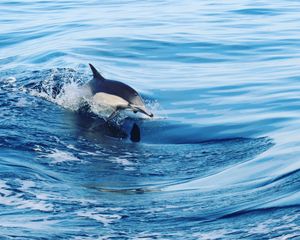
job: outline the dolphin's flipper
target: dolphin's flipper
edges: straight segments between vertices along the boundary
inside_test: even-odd
[[[130,109],[130,105],[129,105],[125,107],[120,105],[121,106],[117,106],[115,110],[107,119],[107,121],[110,121],[117,116],[120,111],[123,110]]]
[[[114,119],[118,114],[119,113],[119,109],[116,109],[107,119],[106,121],[110,121]]]
[[[91,64],[89,64],[90,67],[92,71],[94,79],[97,79],[102,81],[106,79],[98,72],[98,70]]]

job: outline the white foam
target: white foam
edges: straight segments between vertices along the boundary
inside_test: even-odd
[[[47,199],[52,198],[48,195],[50,194],[42,193],[38,193],[37,195],[36,193],[36,198],[42,200],[49,200]]]
[[[12,84],[16,82],[16,78],[11,76],[12,77],[9,77],[5,79],[4,78],[4,82]]]
[[[259,223],[258,225],[251,228],[250,229],[248,232],[251,234],[261,234],[269,232],[270,229],[269,228],[265,223]]]
[[[221,230],[215,230],[205,233],[201,233],[193,234],[193,238],[194,237],[205,240],[219,239],[223,239],[224,238],[226,234],[230,233],[229,231],[224,229],[219,229]]]
[[[44,201],[34,200],[22,200],[22,203],[16,206],[17,209],[28,209],[37,210],[45,212],[52,212],[54,210],[54,206],[51,204]]]
[[[41,219],[41,218],[32,217],[32,216],[26,218],[26,216],[22,215],[22,217],[16,216],[15,218],[11,218],[14,216],[10,216],[9,219],[5,215],[3,219],[2,220],[0,216],[0,227],[5,228],[26,228],[32,230],[45,230],[53,225],[57,224],[60,221],[54,220],[49,220],[45,218]]]
[[[68,152],[55,149],[55,150],[52,151],[52,153],[46,155],[45,157],[52,159],[51,163],[54,164],[63,163],[61,162],[76,161],[81,161],[80,159],[76,157],[72,154]]]
[[[117,214],[103,213],[103,211],[112,210],[112,209],[94,208],[95,209],[87,210],[82,210],[76,213],[78,216],[87,218],[95,220],[98,222],[102,223],[104,226],[108,226],[108,225],[113,223],[118,220],[121,219],[121,216]]]
[[[20,179],[16,179],[17,182],[22,183],[21,187],[17,189],[22,192],[21,193],[15,194],[15,193],[7,183],[2,180],[0,180],[0,203],[1,205],[12,206],[16,208],[17,209],[28,209],[37,210],[45,212],[49,212],[53,211],[54,207],[53,205],[46,202],[47,201],[42,201],[36,198],[37,199],[32,200],[28,199],[24,199],[24,195],[27,190],[36,185],[31,181],[25,181]]]
[[[25,107],[29,105],[29,103],[25,98],[21,98],[14,104],[18,107]]]
[[[0,181],[0,191],[1,195],[0,196],[3,195],[8,195],[12,192],[8,190],[10,188],[6,183],[5,181],[1,180]],[[1,204],[1,200],[0,202]]]
[[[124,166],[130,166],[134,165],[134,163],[126,159],[126,158],[115,157],[111,159],[113,163],[114,162]]]
[[[295,221],[299,218],[300,214],[298,213],[297,213],[291,216],[289,215],[285,215],[279,218],[273,219],[268,219],[264,221],[260,222],[255,226],[251,227],[248,232],[251,234],[267,234],[273,232],[279,233],[283,232],[282,233],[286,232],[286,229],[289,229],[290,232],[293,232],[293,234],[297,233],[298,235],[296,236],[299,236],[300,232],[300,228],[296,222],[293,221]],[[278,237],[273,239],[290,239],[286,236],[289,236],[289,234]],[[283,221],[286,224],[282,225]]]
[[[36,96],[57,104],[63,107],[73,111],[77,111],[81,106],[82,103],[85,99],[86,98],[90,96],[91,94],[88,88],[83,87],[79,85],[80,84],[74,80],[76,79],[71,78],[67,79],[69,83],[65,83],[57,96],[53,97],[53,86],[55,83],[53,79],[54,79],[55,73],[55,69],[54,69],[52,74],[49,79],[46,79],[46,80],[43,84],[44,89],[46,89],[46,93],[45,91],[40,91],[33,89],[28,92],[33,96]]]
[[[70,144],[66,146],[68,149],[74,150],[78,150],[79,149],[74,146],[75,145]]]
[[[64,85],[63,90],[55,99],[55,102],[61,106],[62,106],[71,110],[76,111],[80,108],[82,103],[90,94],[89,90],[87,88],[81,87],[76,83],[72,82],[69,84]]]
[[[162,108],[157,100],[147,100],[146,99],[145,104],[150,111],[151,112],[153,113],[154,117],[152,118],[148,117],[151,119],[155,118],[156,119],[165,119],[167,118],[167,114],[165,112]],[[158,117],[159,113],[163,115],[164,116],[159,116]]]
[[[274,240],[284,240],[297,239],[298,236],[299,238],[300,234],[299,232],[295,233],[290,233],[285,235],[272,238]]]
[[[33,148],[34,151],[37,152],[43,152],[44,151],[43,147],[39,145],[35,145]]]
[[[36,186],[36,183],[30,180],[18,180],[18,183],[19,181],[21,185],[20,190],[24,191],[28,191],[27,190]]]

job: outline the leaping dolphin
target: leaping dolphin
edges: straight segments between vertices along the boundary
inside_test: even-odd
[[[131,87],[124,83],[118,81],[106,79],[102,76],[92,64],[89,64],[93,74],[93,78],[88,84],[92,93],[94,101],[103,103],[109,105],[115,109],[115,110],[109,118],[111,118],[116,115],[119,110],[123,110],[127,109],[131,110],[135,113],[139,112],[144,114],[150,117],[153,117],[153,114],[147,110],[143,101],[140,95]]]

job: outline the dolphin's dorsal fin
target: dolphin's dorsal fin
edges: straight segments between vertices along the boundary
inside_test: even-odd
[[[105,80],[105,79],[97,70],[92,64],[89,64],[90,67],[92,71],[93,75],[94,78],[97,79],[101,80]]]

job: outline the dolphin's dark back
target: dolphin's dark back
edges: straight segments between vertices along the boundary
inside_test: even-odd
[[[118,81],[111,80],[105,79],[105,80],[94,78],[92,80],[89,84],[93,94],[95,94],[99,92],[103,92],[109,94],[118,96],[124,99],[130,103],[139,106],[145,105],[144,104],[141,98],[137,92],[132,88],[126,84]]]
[[[130,104],[132,104],[138,106],[144,106],[144,104],[141,98],[137,92],[132,88],[126,84],[123,83],[118,81],[105,79],[97,70],[92,64],[89,64],[91,69],[93,73],[93,78],[90,82],[89,84],[93,95],[99,92],[101,92],[109,94],[118,96],[124,99]]]

